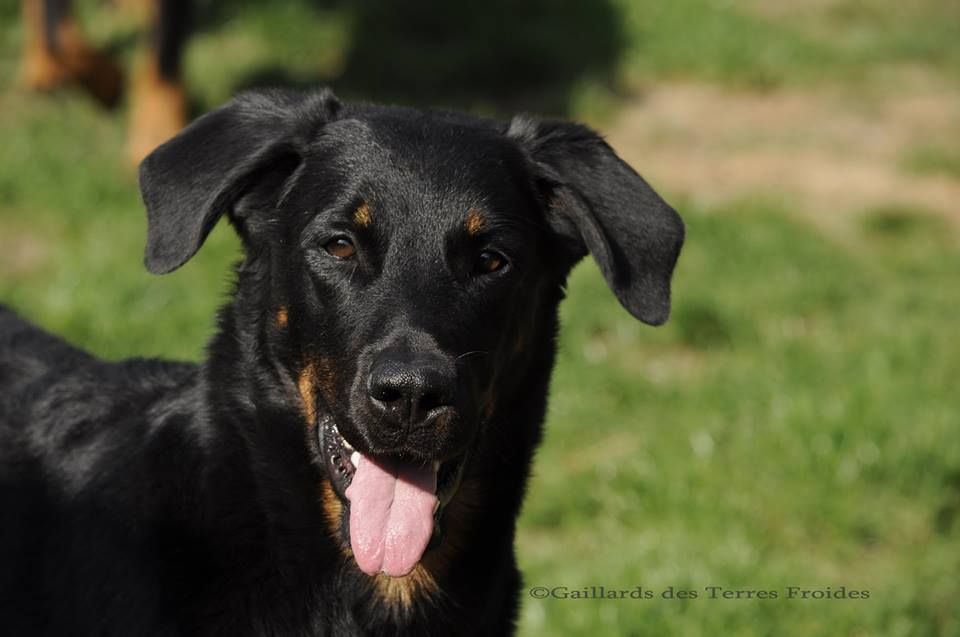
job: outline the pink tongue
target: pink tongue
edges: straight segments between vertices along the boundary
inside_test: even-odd
[[[345,494],[350,501],[350,533],[352,549],[359,568],[371,576],[382,571],[390,576],[397,577],[408,574],[421,559],[433,532],[433,515],[436,502],[436,472],[431,466],[421,466],[394,461],[376,460],[361,455],[352,481]]]

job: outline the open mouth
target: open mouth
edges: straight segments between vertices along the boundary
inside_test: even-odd
[[[320,422],[318,433],[321,452],[335,491],[349,509],[349,541],[359,568],[370,576],[381,572],[394,577],[406,575],[415,567],[429,547],[441,541],[441,521],[444,508],[457,492],[466,454],[443,462],[410,458],[398,455],[367,456],[354,449],[341,435],[332,419]]]

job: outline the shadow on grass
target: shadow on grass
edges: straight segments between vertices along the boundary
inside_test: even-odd
[[[337,76],[302,77],[276,66],[256,69],[241,80],[237,89],[261,86],[313,86],[330,83],[342,97],[422,105],[443,105],[505,112],[524,108],[557,115],[569,113],[577,90],[586,83],[610,86],[625,43],[621,15],[608,0],[524,0],[489,0],[483,3],[455,3],[444,0],[411,0],[399,3],[382,0],[328,0],[310,3],[316,9],[345,11],[350,25],[341,73]],[[216,20],[242,10],[246,0],[218,4]]]

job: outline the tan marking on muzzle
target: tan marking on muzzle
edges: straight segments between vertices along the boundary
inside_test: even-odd
[[[438,587],[435,579],[428,569],[421,564],[417,564],[409,574],[401,577],[393,577],[380,573],[374,577],[374,584],[378,595],[385,604],[391,608],[408,614],[412,609],[414,601],[418,599],[431,597],[437,593]]]
[[[303,404],[308,430],[313,431],[316,426],[316,392],[319,388],[321,397],[327,405],[334,405],[336,400],[335,383],[335,375],[331,359],[324,357],[307,360],[298,377],[297,385]]]
[[[297,383],[299,392],[303,403],[303,408],[308,430],[314,430],[316,426],[316,401],[315,388],[317,384],[317,373],[316,364],[311,361],[305,365],[299,375]]]
[[[341,526],[343,522],[343,504],[335,492],[331,483],[328,479],[324,479],[321,485],[321,504],[330,535],[335,541],[340,549],[342,555],[348,560],[353,560],[353,553],[350,547],[342,541]]]

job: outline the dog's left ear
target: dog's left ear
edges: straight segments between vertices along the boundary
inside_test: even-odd
[[[176,136],[153,151],[140,165],[140,187],[148,218],[145,264],[155,274],[167,273],[181,266],[195,254],[222,214],[233,215],[247,203],[261,199],[269,201],[301,162],[303,149],[325,123],[336,117],[341,104],[328,88],[313,92],[275,91],[250,92],[199,118]]]
[[[684,228],[681,218],[631,167],[621,160],[599,135],[581,124],[518,116],[512,120],[506,135],[519,143],[532,163],[538,186],[546,198],[549,220],[554,230],[569,249],[575,262],[589,251],[597,262],[607,282],[625,308],[634,316],[647,324],[660,325],[669,317],[671,277],[684,239]]]

